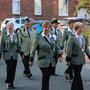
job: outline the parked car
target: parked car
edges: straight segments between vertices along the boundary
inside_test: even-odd
[[[65,26],[66,24],[67,26],[68,20],[72,20],[70,19],[75,20],[75,22],[82,22],[84,25],[89,26],[90,26],[90,21],[88,19],[79,17],[66,17],[68,18],[63,18],[60,20],[62,24],[63,22]]]
[[[24,25],[24,21],[25,17],[14,17],[12,18],[8,18],[3,21],[1,25],[1,30],[2,32],[2,28],[5,27],[5,22],[6,20],[10,21],[14,23],[14,30],[16,30],[20,28],[22,28],[20,27]],[[36,21],[30,18],[31,23],[37,22]]]
[[[42,31],[42,24],[47,20],[41,20],[37,22],[39,22],[39,23],[32,26],[32,27],[36,32],[36,34],[40,34]],[[49,22],[50,22],[50,21],[49,20]]]

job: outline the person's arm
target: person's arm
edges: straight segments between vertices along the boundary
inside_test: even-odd
[[[64,30],[62,36],[61,42],[60,45],[60,49],[63,50],[65,41],[67,37],[67,30]]]
[[[62,51],[61,53],[60,48],[58,44],[56,42],[56,48],[55,46],[56,50],[55,48],[57,55],[57,59],[60,61],[58,62],[62,62],[63,61],[62,56]]]
[[[2,34],[1,38],[0,49],[0,59],[1,61],[1,57],[4,47],[4,36]]]
[[[70,36],[67,42],[66,53],[66,59],[67,65],[69,65],[71,60],[72,51],[73,45],[73,38],[74,37]]]
[[[17,32],[18,38],[19,38],[19,42],[22,43],[22,38],[21,34],[21,30],[20,28]]]
[[[31,67],[33,64],[35,53],[38,47],[38,41],[39,43],[38,39],[39,41],[38,36],[37,34],[36,36],[33,43],[30,55],[29,64]]]
[[[86,43],[85,48],[86,55],[87,55],[90,60],[90,51],[88,47],[88,43],[86,37],[85,39]]]

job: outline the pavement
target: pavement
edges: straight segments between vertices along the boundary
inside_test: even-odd
[[[41,83],[42,75],[39,68],[37,64],[37,60],[35,57],[34,64],[31,68],[30,67],[33,76],[29,79],[24,76],[23,73],[23,66],[22,61],[20,55],[18,61],[17,65],[16,74],[16,75],[14,83],[16,87],[16,89],[14,90],[41,90]],[[58,76],[52,76],[50,79],[50,90],[70,90],[71,84],[68,80],[65,79],[64,74],[65,69],[67,68],[66,63],[64,60],[62,63],[60,63],[58,62],[56,70],[56,74],[57,72]],[[84,90],[90,90],[90,63],[87,62],[83,67],[82,73],[82,77],[84,86]],[[0,90],[7,90],[6,85],[4,82],[5,81],[6,73],[6,66],[4,60],[1,60],[0,63]]]

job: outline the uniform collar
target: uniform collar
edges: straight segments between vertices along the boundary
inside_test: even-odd
[[[42,34],[41,32],[42,36],[47,38],[47,37],[42,31]],[[49,32],[49,38],[50,40],[52,36]]]
[[[75,33],[75,31],[73,27],[73,32],[68,26],[68,31],[74,33]]]
[[[8,30],[7,32],[7,36],[11,35],[10,34]],[[13,35],[15,35],[14,31],[12,34]]]
[[[83,39],[84,38],[81,34],[80,37],[79,37],[77,33],[75,33],[76,38],[82,38]]]
[[[32,29],[27,30],[25,26],[25,30],[30,32],[31,30]]]
[[[52,26],[53,31],[55,31],[55,28]],[[56,30],[57,30],[57,29],[56,28]]]

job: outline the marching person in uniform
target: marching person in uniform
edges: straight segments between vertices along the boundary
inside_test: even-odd
[[[42,26],[43,28],[43,32],[41,34],[37,35],[33,44],[30,56],[30,62],[29,63],[31,67],[33,64],[35,53],[36,49],[37,50],[38,60],[38,64],[40,69],[42,73],[42,86],[41,90],[49,90],[49,80],[54,68],[55,68],[55,64],[56,66],[54,57],[55,49],[56,48],[57,48],[56,51],[57,49],[56,53],[57,51],[57,56],[60,61],[62,61],[61,55],[60,52],[60,48],[59,50],[58,45],[55,45],[56,36],[55,35],[51,35],[50,32],[51,28],[51,24],[50,23],[46,21],[47,22],[44,22]]]
[[[84,63],[85,65],[85,52],[89,58],[90,60],[90,50],[89,50],[86,38],[82,35],[83,28],[83,24],[80,22],[76,22],[74,25],[75,31],[75,35],[70,36],[67,43],[66,53],[66,57],[67,65],[69,66],[71,64],[74,71],[74,76],[71,88],[71,90],[85,90],[83,88],[83,84],[81,76],[81,74],[82,68]]]
[[[51,23],[52,26],[51,29],[50,33],[56,35],[57,37],[57,41],[56,42],[59,46],[60,47],[61,40],[62,38],[62,34],[61,30],[57,29],[59,23],[57,19],[55,18],[54,18]],[[51,75],[57,76],[57,74],[55,74],[56,68],[55,66],[54,73]],[[56,63],[57,65],[57,61],[56,59]]]
[[[11,22],[10,21],[7,25],[8,30],[6,34],[2,34],[1,40],[0,55],[0,59],[3,52],[3,57],[7,66],[7,74],[5,83],[7,83],[7,88],[10,89],[14,89],[15,87],[13,83],[15,78],[16,67],[17,63],[18,54],[19,52],[22,57],[22,60],[24,58],[23,51],[22,53],[21,45],[17,36],[13,31],[14,27],[14,24]]]
[[[21,43],[23,52],[24,52],[24,59],[22,61],[24,66],[24,70],[23,73],[26,77],[30,78],[32,75],[32,74],[29,67],[29,59],[32,46],[32,44],[36,34],[34,30],[31,28],[31,24],[29,19],[27,16],[25,19],[24,25],[21,29],[17,31],[19,39]]]
[[[68,23],[68,28],[65,29],[63,33],[60,46],[62,47],[60,47],[62,51],[64,47],[65,48],[65,52],[66,54],[66,49],[67,43],[69,36],[74,35],[75,31],[74,29],[74,25],[75,21],[73,20],[69,20]],[[68,81],[68,75],[69,73],[70,81],[71,83],[73,80],[73,70],[71,64],[66,70],[64,73],[65,75],[65,77]]]
[[[2,34],[6,34],[8,30],[7,25],[9,22],[7,19],[5,22],[5,27],[2,28]]]

